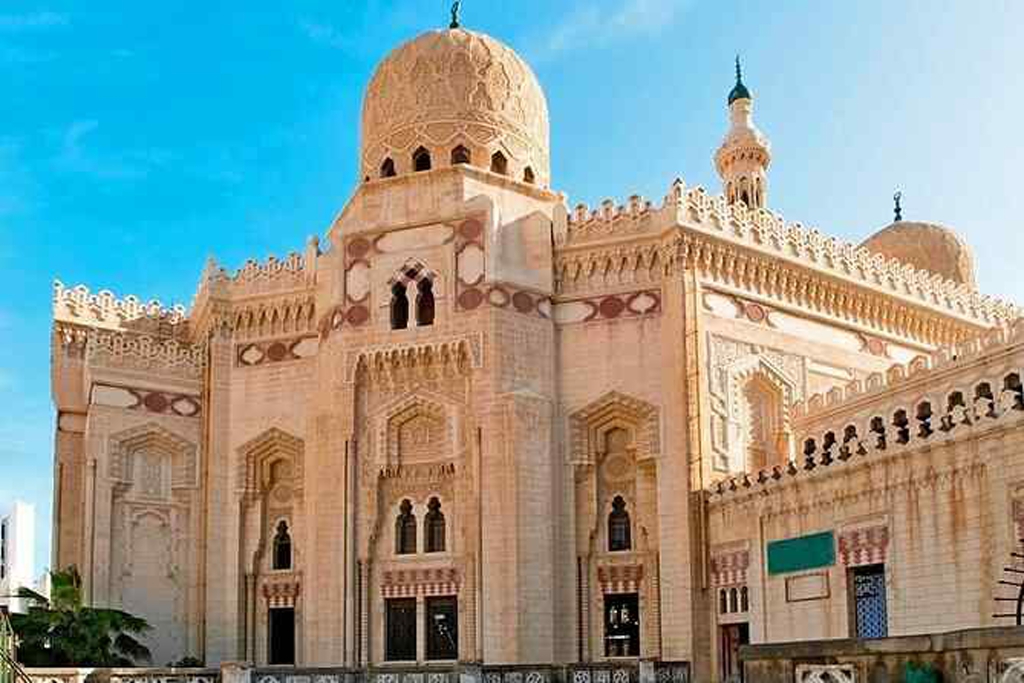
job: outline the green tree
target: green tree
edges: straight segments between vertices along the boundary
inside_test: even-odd
[[[51,572],[51,596],[49,600],[35,592],[23,589],[21,595],[33,601],[26,615],[11,614],[11,623],[19,641],[18,659],[23,665],[36,667],[73,666],[104,667],[131,666],[151,660],[149,649],[137,639],[152,629],[145,620],[120,610],[87,607],[83,605],[81,578],[76,568],[72,566],[64,570]]]

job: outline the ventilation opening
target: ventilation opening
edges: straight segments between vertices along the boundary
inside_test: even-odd
[[[459,145],[452,150],[451,155],[451,165],[467,164],[471,164],[471,154],[468,148],[462,145]]]
[[[431,157],[429,152],[424,147],[420,147],[413,153],[413,167],[415,172],[427,171],[431,169]]]
[[[507,175],[508,167],[508,163],[506,158],[501,151],[497,151],[492,155],[491,162],[491,171],[498,174]]]
[[[523,179],[525,183],[531,184],[535,184],[536,181],[534,172],[532,168],[528,166],[524,169]]]
[[[380,174],[382,178],[387,178],[394,177],[396,173],[394,162],[391,158],[386,158],[382,164]]]

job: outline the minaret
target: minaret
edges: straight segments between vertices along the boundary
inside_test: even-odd
[[[716,168],[723,182],[723,190],[729,204],[740,202],[751,208],[765,208],[767,204],[767,172],[771,159],[770,141],[756,128],[752,120],[753,98],[743,82],[739,57],[736,57],[736,83],[727,98],[730,116],[730,128],[715,156]]]

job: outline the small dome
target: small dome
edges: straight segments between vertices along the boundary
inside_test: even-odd
[[[546,98],[530,67],[511,49],[489,36],[458,28],[428,32],[396,48],[379,65],[367,89],[363,103],[361,166],[366,179],[414,171],[413,156],[423,148],[431,155],[433,168],[460,162],[494,170],[544,186],[549,185],[549,126]],[[386,163],[390,165],[389,172],[381,174]]]
[[[750,92],[742,81],[738,80],[736,84],[730,92],[728,98],[728,104],[730,105],[738,99],[752,99]]]
[[[906,221],[898,221],[882,229],[862,243],[861,247],[874,253],[881,254],[919,269],[937,274],[958,284],[965,284],[976,290],[975,268],[972,250],[967,243],[951,229],[937,224]]]

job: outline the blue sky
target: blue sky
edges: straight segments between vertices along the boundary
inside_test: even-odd
[[[302,247],[306,236],[323,232],[355,186],[360,96],[376,62],[398,42],[448,22],[448,1],[265,0],[140,3],[123,0],[2,1],[0,9],[0,382],[0,509],[15,495],[36,503],[40,513],[39,567],[48,564],[53,415],[49,397],[49,317],[52,279],[187,305],[205,258],[212,254],[229,266]],[[1022,212],[1024,18],[1023,2],[820,2],[697,2],[689,0],[576,0],[500,2],[464,1],[463,23],[506,41],[533,65],[549,98],[553,150],[553,184],[574,203],[641,194],[657,200],[675,177],[719,191],[711,158],[724,132],[734,53],[742,53],[747,81],[756,98],[755,120],[774,143],[769,205],[787,217],[857,242],[891,220],[892,193],[902,188],[907,219],[938,221],[958,228],[976,249],[982,291],[1024,303]]]

